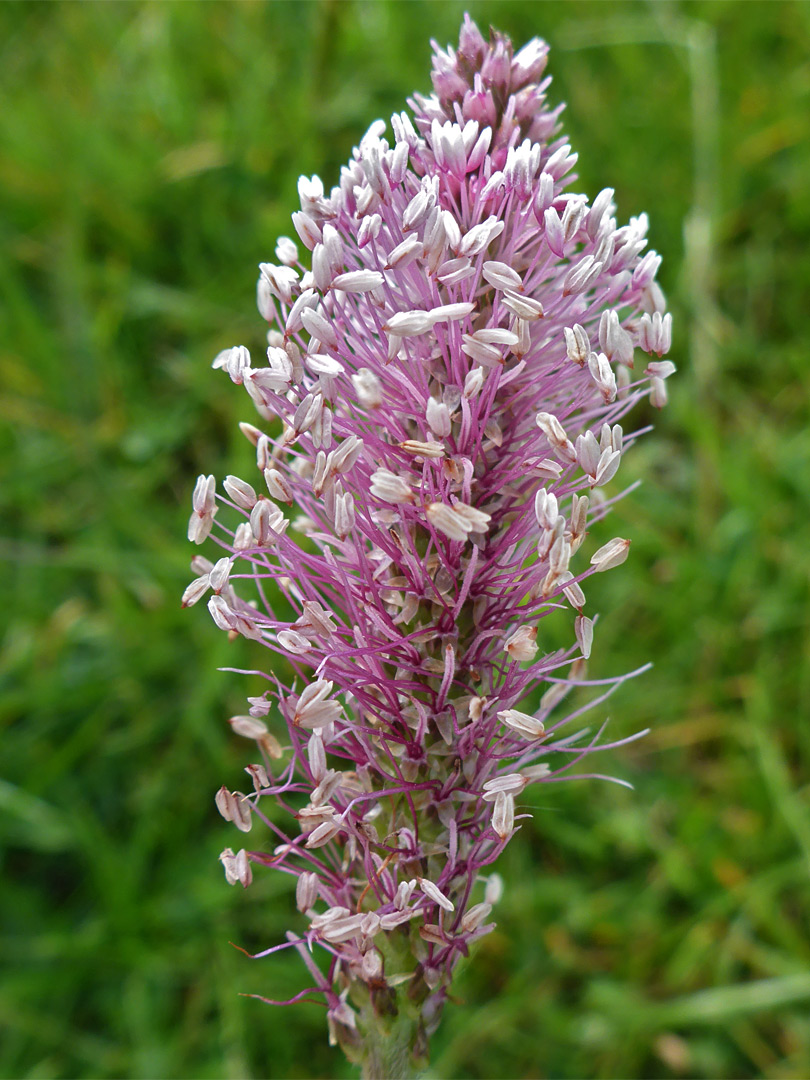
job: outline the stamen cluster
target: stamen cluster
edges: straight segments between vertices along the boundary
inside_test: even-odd
[[[432,95],[411,100],[412,113],[372,124],[329,194],[317,177],[299,181],[301,208],[292,219],[298,242],[283,236],[258,281],[258,308],[269,326],[267,354],[256,363],[243,345],[223,351],[213,364],[248,391],[260,420],[240,427],[256,449],[257,475],[251,479],[199,477],[188,536],[199,545],[211,534],[224,553],[214,564],[197,555],[185,605],[205,597],[217,627],[255,640],[296,673],[287,685],[268,660],[265,689],[231,725],[257,747],[248,794],[222,787],[215,798],[221,814],[245,834],[260,823],[262,836],[255,848],[221,855],[228,882],[249,886],[255,867],[270,866],[294,876],[303,929],[275,948],[296,946],[312,974],[314,992],[325,995],[331,1036],[357,1059],[377,1017],[409,1014],[414,1023],[408,1053],[416,1061],[440,1014],[456,962],[489,930],[500,880],[488,871],[519,826],[519,802],[528,785],[558,781],[597,745],[595,737],[566,729],[585,707],[561,716],[559,706],[572,687],[584,684],[595,624],[586,612],[585,579],[625,562],[630,541],[619,537],[589,553],[588,530],[618,496],[605,493],[639,432],[624,433],[625,417],[644,395],[663,405],[672,324],[655,277],[661,258],[646,248],[646,214],[618,228],[610,188],[592,200],[570,191],[577,157],[559,131],[559,112],[546,104],[546,44],[536,39],[518,52],[499,34],[486,41],[466,17],[457,50],[434,48]],[[542,650],[542,620],[554,611],[570,612],[571,646],[563,651]],[[325,973],[309,954],[316,943],[329,955]],[[542,686],[539,708],[521,711],[528,694]],[[623,680],[600,685],[595,705]],[[653,355],[638,374],[636,350]]]

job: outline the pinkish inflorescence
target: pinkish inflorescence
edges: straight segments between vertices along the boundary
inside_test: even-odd
[[[488,930],[499,879],[486,872],[515,832],[519,799],[529,784],[556,782],[596,747],[595,739],[565,729],[578,712],[551,716],[572,686],[583,684],[594,631],[582,587],[589,576],[624,562],[630,541],[618,538],[588,553],[588,523],[605,515],[613,497],[603,494],[638,432],[624,436],[621,422],[642,396],[664,404],[671,322],[655,279],[660,257],[645,250],[646,215],[617,228],[610,188],[593,200],[567,192],[576,160],[545,100],[547,45],[536,39],[516,54],[504,36],[487,42],[467,17],[457,51],[435,49],[432,96],[411,101],[414,117],[393,115],[390,144],[382,120],[372,125],[329,195],[318,178],[300,180],[301,209],[292,220],[307,256],[287,237],[278,240],[275,264],[262,264],[257,303],[269,326],[267,357],[256,367],[242,345],[223,352],[214,363],[246,388],[269,434],[247,423],[241,429],[256,447],[259,487],[229,475],[216,495],[214,477],[199,477],[188,537],[199,544],[211,534],[225,552],[215,565],[199,556],[183,603],[192,604],[211,591],[209,610],[220,629],[256,640],[297,672],[286,686],[268,664],[267,690],[230,722],[237,733],[255,741],[261,761],[248,767],[252,794],[219,790],[216,806],[245,834],[259,821],[264,835],[254,851],[222,852],[227,880],[249,885],[254,867],[268,865],[295,876],[297,904],[306,926],[274,948],[297,947],[326,1003],[331,1034],[355,1060],[367,1058],[374,1035],[407,1020],[403,1054],[418,1061],[437,1022],[457,960]],[[538,645],[538,621],[559,609],[571,612],[572,644],[565,652],[544,653]],[[520,711],[525,696],[542,684],[545,690],[536,711]],[[289,814],[286,828],[262,809],[268,798]],[[309,955],[315,943],[329,954],[325,975]],[[633,350],[656,355],[637,375]],[[594,706],[622,680],[600,685]]]

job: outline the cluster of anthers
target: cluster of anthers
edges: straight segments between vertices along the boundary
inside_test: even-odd
[[[586,578],[624,562],[630,541],[619,537],[588,553],[588,523],[603,517],[617,495],[605,494],[638,431],[625,435],[621,422],[642,396],[663,405],[672,322],[655,277],[661,258],[645,248],[646,215],[617,228],[610,188],[593,199],[568,192],[576,160],[546,102],[546,44],[536,39],[518,52],[499,34],[486,41],[467,17],[457,50],[435,50],[432,93],[391,119],[392,143],[374,122],[328,195],[317,177],[299,181],[301,208],[291,219],[302,246],[283,236],[258,280],[258,308],[269,325],[268,348],[257,367],[242,345],[226,350],[213,363],[248,391],[262,423],[240,425],[256,450],[258,476],[250,482],[228,475],[218,495],[213,475],[199,477],[188,536],[199,545],[211,534],[224,553],[215,564],[197,555],[184,605],[204,598],[218,628],[253,639],[285,661],[261,674],[268,686],[231,725],[256,745],[260,761],[247,767],[252,793],[220,789],[215,801],[222,815],[247,834],[258,821],[276,842],[221,855],[228,881],[247,886],[257,865],[293,874],[306,929],[273,948],[297,947],[313,977],[311,992],[325,995],[331,1035],[352,1055],[377,1015],[409,1011],[422,1039],[438,1019],[456,961],[488,930],[499,879],[487,871],[516,831],[521,796],[529,785],[559,781],[597,746],[595,736],[565,729],[583,710],[551,716],[573,686],[583,685],[594,630],[583,589]],[[559,609],[572,612],[572,647],[545,653],[538,646],[538,623]],[[289,827],[263,808],[269,798],[288,814]],[[329,954],[325,974],[310,955],[315,943]],[[539,706],[526,713],[518,707],[542,684]],[[623,680],[599,685],[593,708]],[[277,673],[293,669],[291,686]]]

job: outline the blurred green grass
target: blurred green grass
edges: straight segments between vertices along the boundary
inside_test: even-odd
[[[253,964],[229,946],[274,944],[294,918],[287,881],[266,874],[246,893],[226,887],[215,857],[233,838],[213,809],[213,790],[237,779],[247,758],[223,720],[243,706],[245,682],[215,669],[249,661],[247,643],[227,644],[203,615],[178,609],[190,554],[184,538],[189,492],[198,471],[239,471],[249,449],[235,430],[246,403],[209,370],[219,348],[261,339],[253,304],[255,267],[288,228],[298,173],[317,171],[329,183],[367,125],[428,85],[428,37],[454,41],[464,6],[457,3],[344,3],[6,3],[0,7],[0,549],[2,777],[0,781],[0,1074],[31,1077],[324,1077],[351,1073],[325,1044],[323,1011],[308,1004],[275,1011],[237,993],[293,994],[304,983],[297,962],[281,957]],[[621,218],[646,208],[677,323],[672,404],[628,461],[645,485],[618,507],[612,527],[635,540],[630,563],[599,581],[598,675],[656,663],[610,702],[617,734],[651,725],[654,734],[610,762],[636,792],[584,783],[546,788],[501,868],[507,884],[498,925],[464,975],[433,1049],[437,1077],[805,1077],[810,1074],[810,788],[810,644],[808,640],[810,449],[807,306],[810,278],[810,7],[800,3],[501,3],[468,5],[483,27],[491,20],[519,42],[540,33],[552,43],[553,99],[568,101],[564,124],[579,152],[582,189],[615,186]]]

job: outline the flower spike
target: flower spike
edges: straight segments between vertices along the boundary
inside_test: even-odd
[[[399,1015],[410,1064],[424,1063],[428,1034],[437,1025],[458,960],[495,924],[487,921],[503,887],[489,867],[518,830],[525,789],[558,780],[597,745],[585,733],[567,734],[564,726],[608,695],[564,713],[567,693],[585,683],[595,621],[586,611],[586,578],[619,566],[629,555],[630,539],[615,538],[596,550],[587,529],[610,508],[624,455],[637,441],[625,418],[646,395],[656,407],[665,403],[672,321],[654,278],[661,258],[646,249],[646,215],[617,227],[612,188],[592,200],[571,191],[577,157],[560,131],[560,108],[547,104],[547,45],[537,38],[517,52],[500,33],[485,39],[467,15],[457,49],[434,47],[432,94],[411,100],[412,111],[372,124],[330,192],[317,177],[301,178],[292,226],[300,242],[281,236],[272,262],[260,264],[257,306],[270,327],[265,355],[236,345],[213,362],[247,392],[258,416],[240,427],[256,450],[257,474],[249,478],[200,476],[193,494],[188,539],[220,545],[218,563],[196,556],[184,606],[205,597],[217,628],[266,649],[266,688],[231,725],[263,758],[247,768],[255,789],[247,796],[223,786],[215,797],[219,812],[241,832],[266,835],[254,850],[221,853],[227,882],[249,887],[255,870],[267,865],[294,876],[298,930],[287,939],[303,957],[325,1001],[330,1036],[356,1062],[380,1053],[392,1018]],[[571,643],[564,652],[545,652],[543,620],[552,610],[566,613]],[[649,355],[641,376],[631,376],[636,348]],[[327,975],[309,955],[316,944],[329,956]]]

